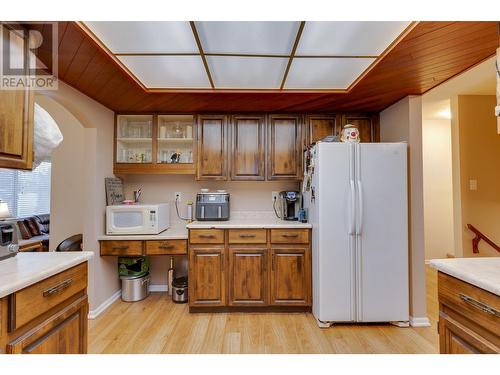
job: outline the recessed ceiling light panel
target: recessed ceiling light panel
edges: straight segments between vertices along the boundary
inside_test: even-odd
[[[410,22],[404,21],[405,22],[357,21],[317,21],[313,22],[306,22],[297,48],[296,55],[326,55],[349,56],[378,56],[409,26]]]
[[[369,66],[375,59],[371,58],[295,58],[292,63],[285,85],[285,89],[347,89]]]
[[[207,56],[207,60],[212,77],[216,88],[245,89],[279,89],[288,60],[287,58],[240,57],[228,56]]]
[[[119,60],[148,88],[211,88],[202,60],[200,56],[118,56]]]
[[[301,22],[290,22],[272,21],[253,22],[241,21],[242,22],[209,21],[203,22],[196,22],[196,26],[204,52],[209,53],[248,54],[259,54],[288,55],[290,54]]]
[[[199,51],[191,28],[189,22],[183,21],[173,21],[163,22],[155,21],[127,22],[117,21],[107,22],[85,22],[85,25],[114,53],[198,53]]]

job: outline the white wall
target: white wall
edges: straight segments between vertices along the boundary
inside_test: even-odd
[[[460,159],[460,147],[458,95],[495,95],[495,57],[492,57],[457,76],[436,87],[423,95],[423,104],[424,112],[428,112],[427,108],[435,103],[445,101],[449,102],[451,115],[450,125],[451,137],[451,164],[445,169],[451,169],[452,173],[452,208],[453,226],[451,229],[445,225],[441,229],[445,238],[453,238],[452,250],[446,252],[457,257],[463,257],[463,240],[462,235],[465,223],[462,223],[462,201]],[[439,164],[443,164],[447,153],[447,145],[444,154],[440,155]]]
[[[423,155],[424,209],[425,247],[425,260],[440,258],[445,258],[450,254],[454,254],[453,188],[451,138],[451,120],[446,118],[436,119],[423,119]],[[450,110],[450,105],[448,101],[446,109]]]
[[[410,298],[410,315],[413,322],[419,324],[427,324],[425,284],[425,259],[424,226],[423,183],[422,136],[422,112],[420,96],[408,96],[384,110],[380,114],[380,126],[381,142],[393,142],[404,141],[408,142],[409,184],[409,248]]]
[[[51,156],[52,165],[51,170],[51,217],[49,249],[53,251],[62,241],[70,236],[83,232],[83,222],[84,218],[81,213],[85,203],[81,198],[84,192],[83,185],[84,176],[81,172],[84,164],[84,145],[82,141],[85,129],[79,121],[67,110],[61,105],[49,97],[38,95],[36,99],[37,103],[52,115],[63,135],[63,141],[53,152]]]
[[[68,173],[72,175],[81,174],[81,195],[72,198],[80,200],[79,214],[83,221],[77,225],[82,227],[84,242],[84,250],[94,252],[94,256],[89,262],[89,286],[88,290],[90,310],[94,310],[119,290],[119,281],[117,275],[116,258],[100,257],[97,236],[104,233],[105,203],[105,197],[104,178],[113,176],[112,167],[114,112],[60,81],[58,91],[47,91],[37,94],[36,101],[48,103],[52,100],[58,104],[46,109],[61,127],[70,126],[68,111],[74,118],[73,125],[79,122],[84,130],[77,147],[78,153],[83,147],[83,158],[82,165],[75,165],[73,170]],[[54,207],[64,207],[70,197],[66,194],[54,194],[65,186],[56,187],[51,197]],[[64,214],[60,211],[51,215],[60,215],[63,219],[51,217],[55,222],[72,219],[76,212],[65,208]],[[67,146],[57,157],[53,163],[65,157],[72,158],[72,150]],[[57,118],[69,120],[67,124],[60,124]],[[57,180],[55,185],[62,185],[64,182]],[[51,232],[54,227],[51,221]]]

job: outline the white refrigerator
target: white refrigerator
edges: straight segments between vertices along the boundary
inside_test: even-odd
[[[407,327],[409,318],[408,212],[407,193],[407,143],[329,143],[319,142],[312,150],[313,170],[310,189],[303,194],[304,205],[308,210],[309,220],[313,227],[312,235],[313,313],[320,327],[326,327],[336,322],[388,322]]]

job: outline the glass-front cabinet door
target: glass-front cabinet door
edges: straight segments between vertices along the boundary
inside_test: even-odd
[[[194,134],[193,127],[193,115],[159,115],[157,129],[157,154],[156,161],[160,164],[193,164],[193,159]]]
[[[116,142],[116,163],[140,164],[152,163],[153,143],[153,115],[117,115]]]
[[[115,154],[114,173],[118,175],[125,174],[195,174],[195,165],[193,161],[195,157],[195,128],[194,115],[124,114],[118,114],[116,118],[115,141]]]

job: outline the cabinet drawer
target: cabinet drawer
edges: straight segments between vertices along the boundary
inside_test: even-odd
[[[83,295],[87,285],[87,262],[85,262],[21,290],[12,294],[9,301],[9,331],[11,332],[41,315],[79,292]]]
[[[439,271],[438,276],[438,294],[440,303],[447,306],[461,315],[466,317],[482,328],[494,334],[496,344],[500,346],[500,337],[498,334],[498,327],[500,323],[500,297],[482,289],[462,281]]]
[[[111,241],[100,241],[100,255],[128,256],[139,256],[143,254],[143,246],[142,241]]]
[[[190,229],[189,234],[190,242],[193,243],[198,244],[202,243],[207,244],[224,244],[224,229]]]
[[[309,243],[309,229],[271,229],[271,243],[278,243],[289,244],[293,243],[304,244]]]
[[[249,244],[266,243],[266,229],[229,229],[228,232],[228,242],[231,244]]]
[[[146,255],[168,255],[187,254],[187,240],[147,240],[146,243]]]

